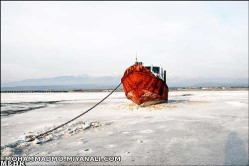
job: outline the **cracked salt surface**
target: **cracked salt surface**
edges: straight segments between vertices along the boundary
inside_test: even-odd
[[[95,128],[100,127],[106,125],[110,125],[110,123],[96,122],[91,122],[85,121],[87,122],[80,121],[73,123],[64,126],[56,130],[41,137],[37,138],[33,139],[35,140],[30,139],[34,136],[49,130],[57,126],[49,127],[51,128],[47,128],[43,131],[37,132],[30,132],[28,133],[30,134],[19,137],[24,139],[20,139],[13,143],[2,146],[1,147],[1,154],[2,156],[6,156],[15,155],[15,152],[16,148],[24,148],[30,146],[35,146],[43,144],[50,141],[55,140],[61,139],[65,136],[71,136],[76,134],[80,132],[82,132],[91,128]],[[82,143],[80,142],[74,142],[74,144],[78,144],[79,145]]]
[[[17,143],[2,149],[1,157],[4,155],[42,155],[49,156],[53,155],[66,156],[82,156],[86,155],[97,156],[122,156],[121,163],[107,163],[105,164],[126,165],[131,164],[140,165],[247,165],[248,161],[248,91],[176,91],[169,93],[170,102],[142,108],[136,106],[128,100],[126,98],[123,92],[115,92],[103,103],[75,122],[76,126],[70,126],[70,131],[67,127],[62,131],[58,131],[42,141],[51,140],[44,143],[36,144],[39,142],[19,142],[16,140],[24,139],[24,135],[34,134],[39,131],[40,132],[63,123],[81,113],[107,94],[108,93],[76,93],[55,95],[47,94],[37,94],[30,95],[22,94],[26,102],[30,100],[42,101],[41,99],[51,100],[72,100],[72,102],[61,102],[48,107],[35,110],[2,118],[1,135],[1,142],[2,146],[17,142]],[[79,131],[74,134],[77,126],[87,125],[92,122],[99,122],[104,125],[97,127],[91,127],[85,130]],[[14,94],[10,94],[6,96],[2,95],[3,101],[11,100],[13,102],[19,101],[23,98]],[[56,165],[62,164],[66,165],[69,163],[52,163]],[[101,163],[88,163],[94,166]],[[50,165],[50,163],[43,163],[43,165]],[[27,133],[32,130],[34,133]]]

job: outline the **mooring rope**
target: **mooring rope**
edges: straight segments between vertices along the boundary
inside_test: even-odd
[[[38,138],[51,132],[58,129],[59,128],[60,128],[77,119],[91,110],[101,103],[107,98],[115,91],[116,91],[121,84],[121,82],[117,87],[112,90],[108,95],[96,104],[84,112],[72,119],[52,129],[40,134],[36,136],[35,136],[28,141],[30,141],[35,140],[33,139]]]

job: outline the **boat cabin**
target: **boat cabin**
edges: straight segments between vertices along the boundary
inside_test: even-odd
[[[137,65],[141,65],[148,69],[149,70],[156,76],[162,80],[166,83],[166,70],[163,70],[163,68],[159,66],[155,65],[156,66],[150,65],[143,65],[143,64],[142,62],[138,62],[136,57],[136,61],[135,64]]]
[[[163,70],[163,68],[159,66],[155,66],[151,65],[152,66],[145,65],[144,67],[151,71],[151,72],[159,78],[165,81],[166,83],[166,70]]]

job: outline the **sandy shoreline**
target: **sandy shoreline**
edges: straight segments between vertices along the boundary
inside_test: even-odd
[[[133,164],[137,165],[142,164],[149,165],[153,164],[162,165],[177,165],[181,164],[188,165],[194,164],[201,165],[218,165],[231,164],[246,165],[248,162],[248,91],[175,91],[169,93],[170,102],[144,108],[138,107],[126,99],[123,92],[116,92],[102,104],[75,122],[78,123],[78,127],[85,122],[95,122],[101,124],[97,127],[91,127],[73,134],[62,134],[61,138],[55,138],[41,144],[33,143],[27,146],[12,148],[9,149],[3,148],[1,155],[58,156],[121,156],[121,162],[115,163],[83,163],[86,164],[119,164],[124,165],[129,164]],[[108,92],[92,93],[76,93],[54,94],[1,94],[1,103],[49,101],[62,101],[47,105],[43,108],[29,111],[20,114],[16,114],[5,117],[1,117],[1,145],[4,146],[22,139],[31,132],[44,131],[49,128],[60,124],[79,114],[93,105],[108,94]],[[42,163],[49,165],[62,163]]]

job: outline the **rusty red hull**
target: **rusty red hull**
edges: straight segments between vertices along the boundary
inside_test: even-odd
[[[161,79],[155,76],[152,72],[141,65],[137,65],[135,64],[127,69],[124,74],[121,80],[127,98],[131,100],[135,103],[139,105],[149,103],[165,101],[168,101],[168,87],[166,83]]]

